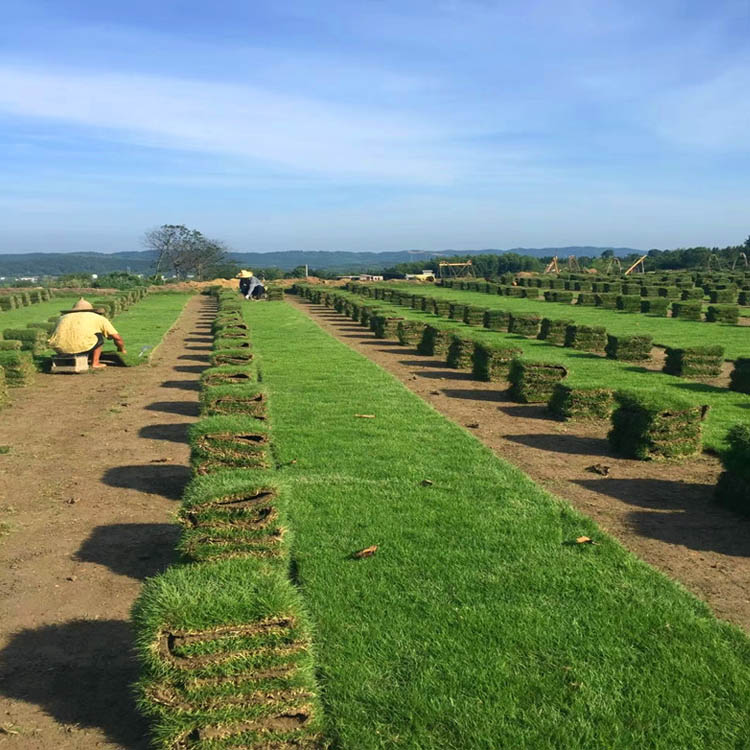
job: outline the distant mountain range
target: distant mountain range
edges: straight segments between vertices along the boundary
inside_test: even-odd
[[[497,249],[428,251],[414,250],[381,253],[367,252],[290,251],[262,253],[232,253],[231,259],[242,266],[250,268],[265,268],[276,267],[286,271],[307,264],[310,268],[344,273],[351,272],[378,271],[399,263],[419,261],[441,256],[514,253],[538,257],[559,256],[598,256],[606,249],[612,249],[618,257],[641,252],[631,248],[610,248],[583,246],[567,247]],[[133,251],[108,254],[92,252],[70,253],[34,253],[0,254],[0,277],[52,275],[75,273],[88,273],[103,274],[114,271],[127,271],[138,274],[152,273],[155,256],[152,251]]]

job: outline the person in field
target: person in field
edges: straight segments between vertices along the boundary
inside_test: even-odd
[[[239,280],[239,286],[241,294],[247,299],[260,299],[266,291],[261,280],[254,276],[253,271],[241,270],[237,276]]]
[[[92,369],[101,369],[107,366],[99,361],[105,337],[112,339],[120,353],[126,353],[125,344],[122,338],[107,318],[95,311],[91,303],[82,298],[71,309],[63,311],[54,331],[48,340],[48,344],[60,354],[79,355],[90,355]]]

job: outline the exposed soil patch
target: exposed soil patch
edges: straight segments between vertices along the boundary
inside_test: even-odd
[[[189,476],[189,450],[184,438],[187,425],[196,419],[200,366],[179,364],[190,340],[193,356],[210,351],[211,299],[195,296],[154,354],[150,366],[111,369],[74,376],[39,375],[33,386],[12,391],[13,402],[0,416],[0,443],[12,446],[10,454],[0,456],[0,521],[8,522],[10,532],[0,539],[0,715],[2,747],[11,750],[83,750],[109,748],[144,750],[149,746],[146,723],[135,710],[130,686],[137,676],[128,613],[145,577],[153,576],[173,562],[179,529],[171,518]]]
[[[374,337],[369,330],[324,306],[313,305],[288,296],[289,302],[312,317],[320,326],[400,379],[407,387],[453,421],[463,425],[501,457],[516,465],[541,485],[585,513],[637,555],[668,574],[710,604],[716,615],[750,631],[750,521],[714,505],[711,497],[721,469],[718,459],[706,454],[682,463],[644,462],[613,457],[606,438],[609,423],[563,423],[552,418],[545,406],[512,403],[505,392],[506,384],[474,381],[470,373],[448,368],[442,360],[418,355],[415,349]],[[604,477],[591,466],[607,467]]]

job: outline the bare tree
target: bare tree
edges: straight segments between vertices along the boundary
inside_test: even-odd
[[[145,233],[144,245],[156,254],[155,271],[157,275],[170,267],[178,277],[184,277],[194,272],[200,279],[208,268],[217,266],[227,260],[227,248],[222,242],[207,238],[199,231],[190,229],[183,225],[172,225],[166,224]]]

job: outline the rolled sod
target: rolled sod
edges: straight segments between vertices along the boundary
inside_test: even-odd
[[[709,305],[706,312],[706,322],[716,322],[735,325],[739,322],[739,305]]]
[[[642,460],[685,458],[700,453],[702,425],[708,406],[696,406],[684,398],[643,391],[616,391],[615,396],[616,408],[612,416],[612,428],[608,434],[610,445],[614,451],[626,457]]]
[[[682,348],[666,348],[666,360],[662,370],[667,374],[690,378],[715,378],[721,374],[724,360],[724,347],[718,346],[706,346]]]
[[[283,491],[274,475],[254,471],[249,477],[247,471],[230,469],[195,478],[186,490],[178,517],[184,531],[178,549],[190,560],[202,562],[230,557],[252,556],[259,557],[279,556],[286,553],[285,541],[287,525],[283,500]]]
[[[736,424],[729,431],[727,438],[729,447],[722,455],[722,461],[725,471],[720,477],[715,492],[715,500],[721,505],[744,515],[750,516],[750,424]]]
[[[650,359],[653,339],[651,335],[615,335],[607,334],[607,343],[605,349],[606,356],[611,359],[626,361],[644,361]]]
[[[466,324],[472,326],[482,326],[484,321],[485,308],[474,306],[466,306],[463,319]]]
[[[688,301],[672,302],[672,317],[687,320],[702,321],[702,304],[701,300],[686,300]]]
[[[607,341],[607,337],[606,328],[599,326],[573,325],[569,325],[566,330],[564,346],[582,351],[593,352],[601,352],[605,350]]]
[[[201,373],[201,385],[204,387],[223,385],[248,385],[252,383],[256,383],[258,379],[257,370],[254,365],[243,365],[235,366],[227,365],[208,368]]]
[[[237,336],[229,337],[218,337],[214,339],[212,347],[214,352],[230,349],[230,350],[239,349],[247,350],[253,348],[250,340],[247,336],[241,335]]]
[[[598,306],[607,309],[617,309],[618,294],[610,292],[604,292],[596,294],[596,306]]]
[[[511,314],[511,318],[509,328],[509,332],[528,338],[534,338],[539,334],[541,318],[538,314],[527,314],[521,315]]]
[[[574,324],[572,320],[564,320],[545,318],[541,321],[540,331],[537,337],[538,339],[547,341],[550,344],[563,345],[565,340],[567,326]]]
[[[735,362],[733,370],[730,375],[730,381],[729,388],[734,391],[750,394],[750,358],[738,358]],[[0,345],[2,345],[1,340]]]
[[[565,366],[543,362],[537,362],[516,358],[511,361],[508,378],[511,384],[509,394],[513,400],[522,403],[545,403],[550,399],[556,385],[568,375]]]
[[[223,468],[267,468],[271,465],[269,428],[263,421],[243,416],[215,416],[205,418],[191,425],[188,431],[188,440],[191,450],[191,463],[196,474],[203,474]]]
[[[617,297],[616,305],[617,309],[631,313],[639,313],[641,310],[641,299],[640,295],[634,294],[630,294],[628,295],[621,295]]]
[[[579,294],[576,301],[576,305],[587,306],[596,306],[596,296],[593,292],[585,291]]]
[[[465,313],[467,305],[455,302],[450,303],[450,308],[449,317],[453,320],[460,321],[464,320]]]
[[[27,351],[11,350],[0,350],[0,367],[4,368],[6,383],[8,387],[24,387],[33,383],[36,372],[31,353]]]
[[[490,330],[501,331],[508,331],[511,316],[508,312],[501,310],[489,309],[485,311],[483,323],[484,327]]]
[[[31,352],[34,354],[39,354],[47,348],[47,341],[48,335],[46,331],[38,328],[21,328],[17,329],[7,329],[3,330],[3,340],[15,340],[20,341],[22,350]]]
[[[18,351],[22,350],[22,342],[18,340],[10,340],[8,341],[4,340],[0,340],[0,351]]]
[[[681,298],[683,301],[694,300],[702,300],[704,296],[704,290],[700,287],[694,287],[681,288]]]
[[[472,365],[474,350],[476,343],[474,339],[464,334],[458,333],[453,335],[446,355],[446,362],[449,367],[457,369],[470,369]]]
[[[507,380],[512,360],[522,356],[523,350],[519,348],[481,342],[476,342],[474,349],[472,364],[473,375],[477,380],[494,382]]]
[[[736,303],[738,294],[735,288],[729,288],[725,289],[716,289],[710,290],[708,294],[709,300],[712,304],[729,304]]]
[[[323,747],[322,713],[317,696],[309,625],[295,589],[284,567],[272,560],[248,557],[198,564],[175,566],[146,582],[132,612],[142,676],[136,686],[138,706],[151,721],[155,747],[165,750],[313,750]]]
[[[386,339],[397,339],[398,324],[404,318],[391,315],[375,314],[370,319],[370,327],[376,337]]]
[[[254,360],[254,354],[248,349],[236,348],[234,349],[224,349],[212,352],[209,357],[210,361],[213,366],[228,365],[250,365]]]
[[[574,387],[561,383],[556,385],[548,404],[550,411],[562,420],[581,420],[610,419],[614,406],[614,392],[610,389],[587,387]]]
[[[202,416],[237,415],[247,416],[257,419],[267,419],[267,411],[268,395],[266,389],[257,384],[243,385],[233,385],[218,385],[205,387],[200,394],[200,408]]]
[[[266,291],[266,297],[267,301],[284,301],[284,289],[280,287],[268,287]]]
[[[426,356],[446,356],[452,340],[453,336],[459,332],[455,329],[449,328],[441,328],[431,325],[427,325],[423,333],[422,338],[417,348],[419,353]]]
[[[432,299],[432,312],[437,315],[443,317],[449,317],[450,313],[450,302],[446,300],[436,299]]]
[[[402,320],[398,322],[397,331],[397,336],[400,344],[406,346],[413,346],[418,345],[422,338],[426,324],[418,321],[408,320]]]

